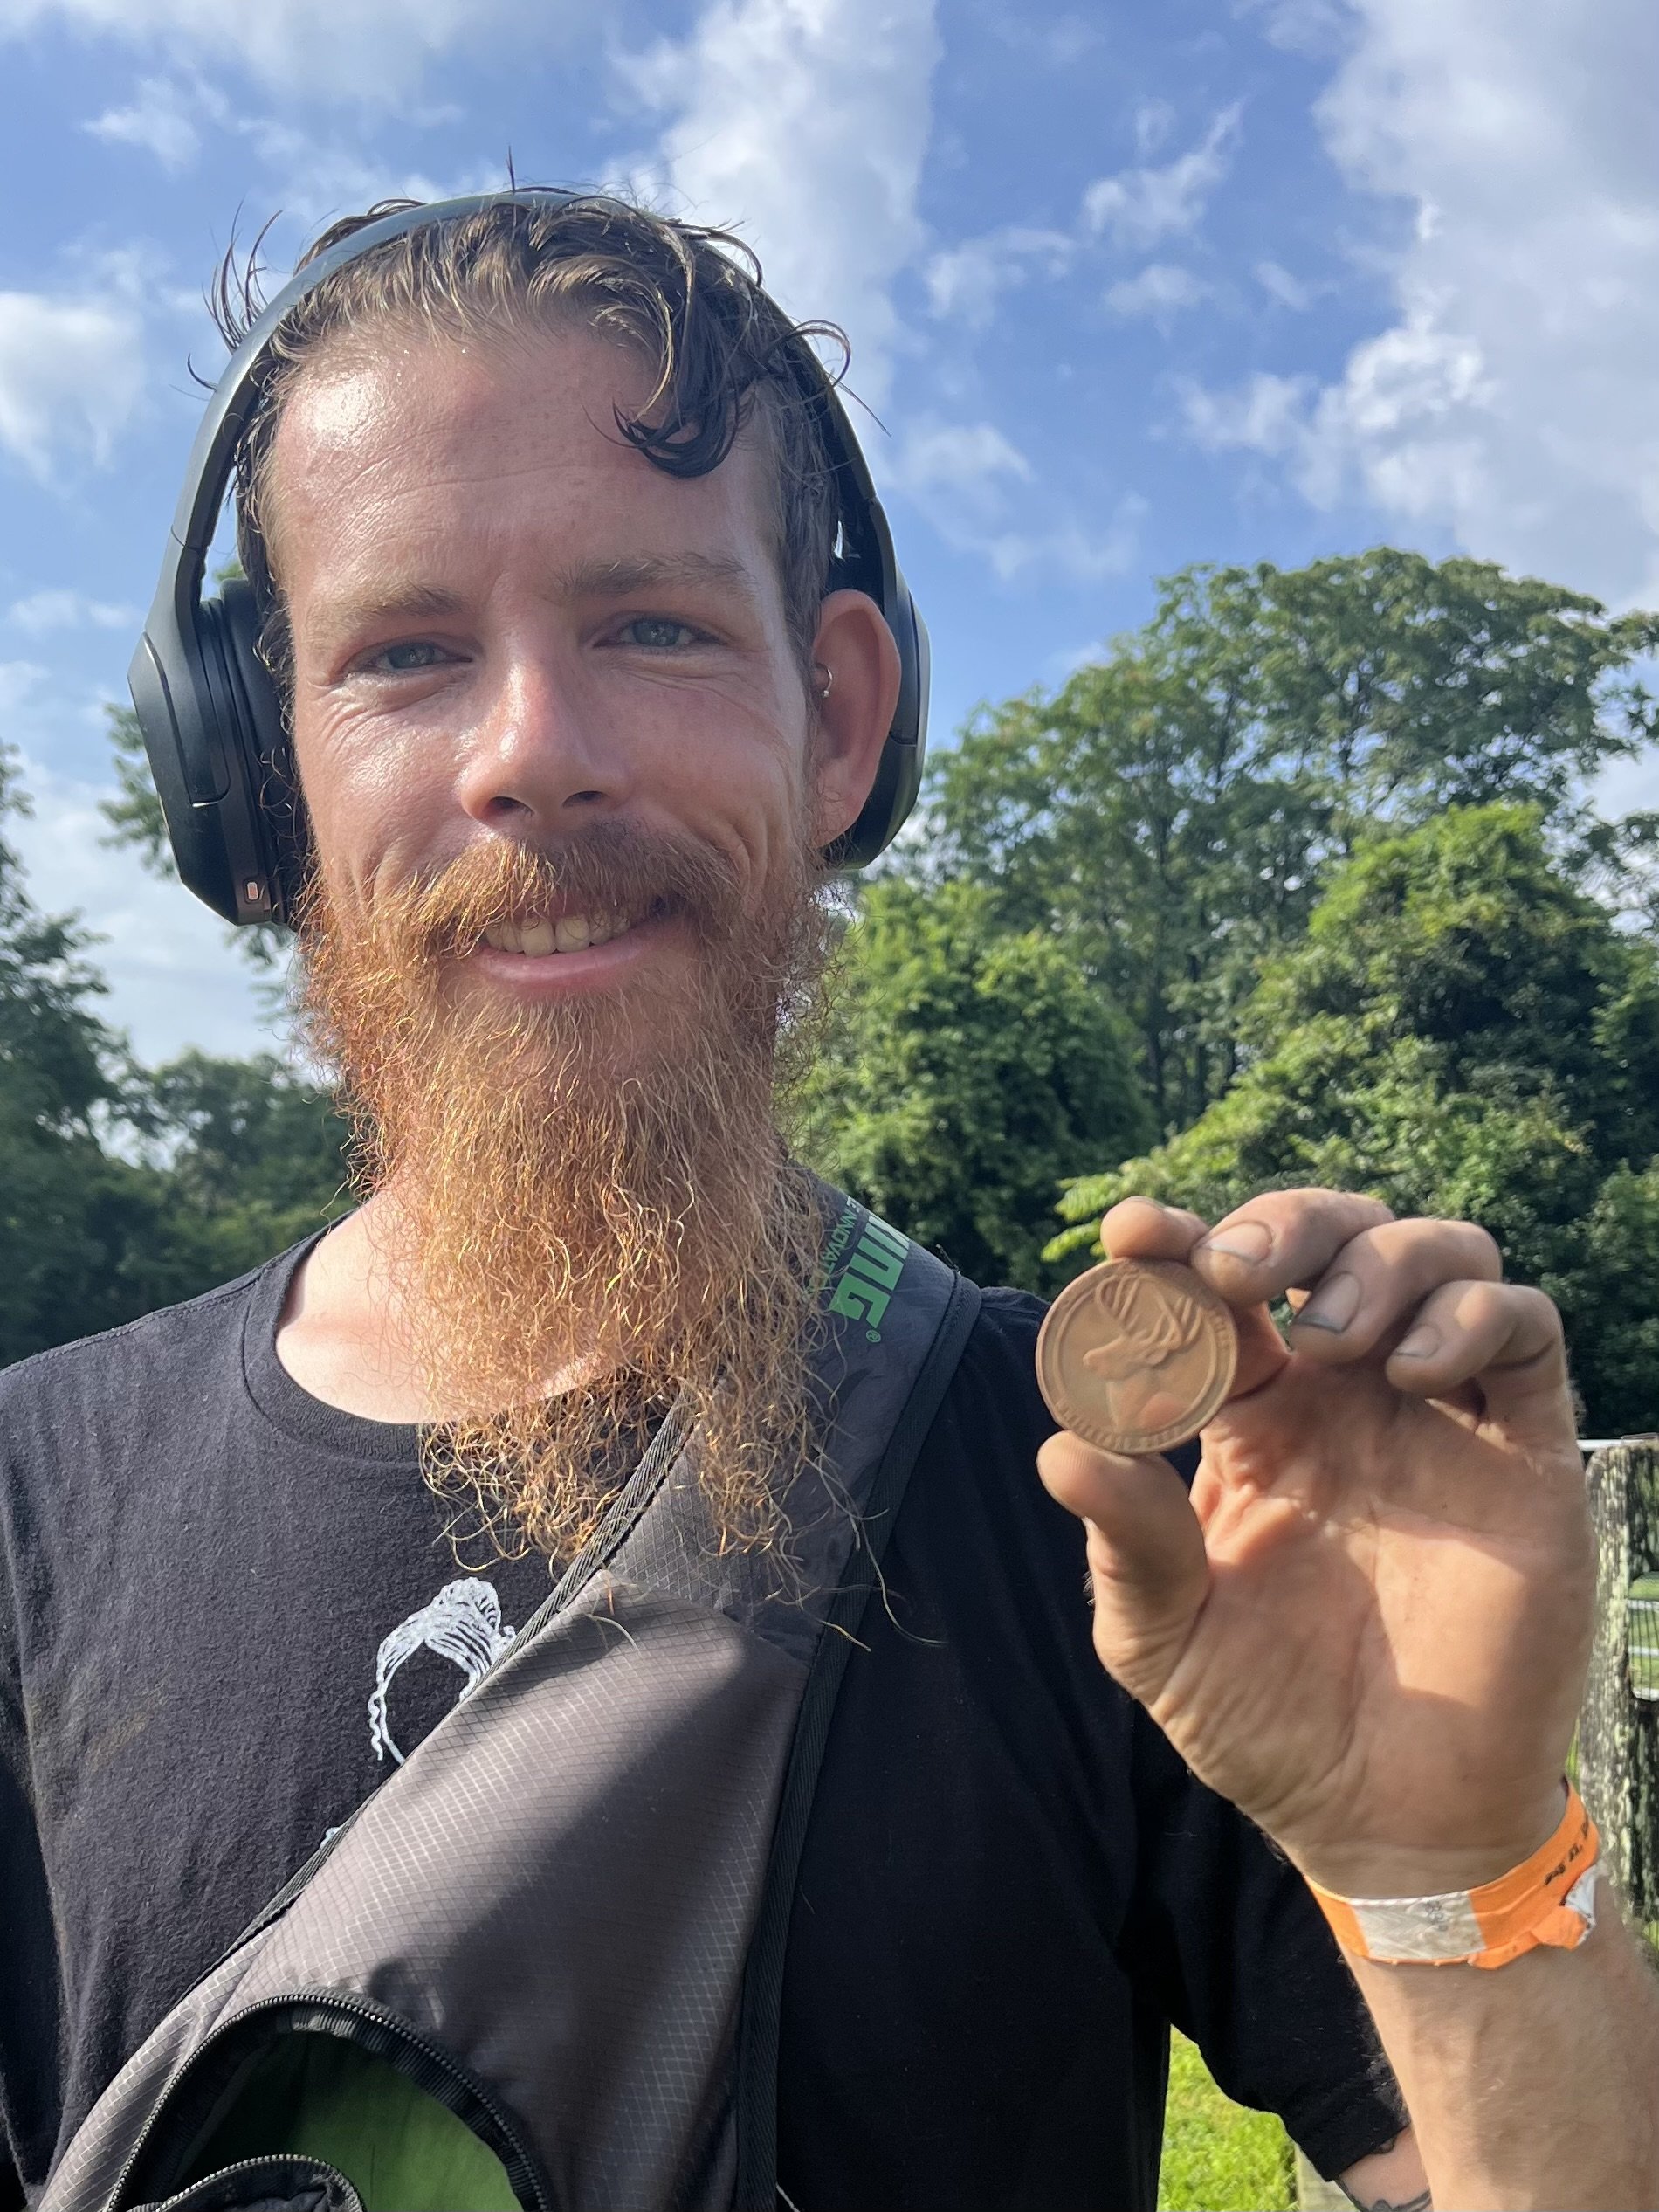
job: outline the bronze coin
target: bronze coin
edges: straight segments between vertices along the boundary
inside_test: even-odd
[[[1044,1318],[1036,1348],[1037,1377],[1043,1398],[1062,1425],[1102,1450],[1131,1455],[1155,1454],[1195,1436],[1222,1406],[1232,1388],[1237,1361],[1236,1331],[1230,1309],[1192,1270],[1175,1262],[1121,1259],[1098,1265],[1062,1290]]]

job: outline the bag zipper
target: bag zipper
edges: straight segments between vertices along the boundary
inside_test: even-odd
[[[279,2153],[237,2161],[218,2170],[148,2208],[140,2208],[138,2212],[165,2212],[182,2195],[193,2195],[210,2183],[222,2186],[244,2174],[268,2173],[273,2165],[302,2162],[314,2175],[340,2187],[351,2204],[361,2207],[361,2196],[348,2177],[327,2161],[299,2154]]]
[[[334,2034],[387,2061],[472,2127],[501,2161],[514,2195],[526,2212],[557,2212],[551,2185],[518,2122],[484,2083],[437,2045],[389,2010],[365,2000],[332,1991],[301,1991],[247,2007],[222,2022],[199,2045],[182,2074],[175,2078],[145,2123],[103,2208],[103,2212],[130,2212],[134,2178],[163,2129],[199,2131],[207,2112],[180,2115],[176,2108],[181,2090],[194,2089],[199,2098],[211,2056],[240,2037],[252,2044],[258,2029],[270,2026]],[[221,2092],[223,2080],[208,2085],[210,2098]],[[178,2194],[177,2184],[163,2181],[168,2195]]]

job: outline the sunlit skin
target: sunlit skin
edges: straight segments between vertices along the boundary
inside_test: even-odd
[[[877,607],[861,594],[840,590],[823,601],[808,673],[788,630],[763,455],[753,430],[709,476],[671,479],[620,439],[614,420],[649,399],[654,376],[629,351],[573,327],[485,341],[388,339],[309,372],[289,403],[276,442],[271,537],[293,638],[293,745],[320,867],[347,900],[449,861],[478,839],[557,843],[604,816],[694,835],[726,858],[757,898],[806,803],[823,845],[852,824],[868,795],[898,693],[898,651]],[[299,1275],[278,1343],[285,1364],[307,1389],[371,1418],[418,1420],[431,1412],[387,1324],[392,1292],[376,1262],[375,1223],[396,1201],[388,1189],[324,1242]],[[453,973],[456,993],[610,995],[616,1076],[671,1044],[697,945],[674,920],[646,920],[597,948],[539,957],[480,948]]]
[[[273,544],[293,636],[295,749],[318,851],[330,879],[360,891],[447,859],[478,837],[563,838],[605,814],[692,832],[734,861],[743,881],[761,881],[802,799],[812,703],[788,632],[757,439],[748,437],[712,474],[685,482],[654,467],[616,435],[614,410],[643,405],[654,381],[644,366],[616,346],[573,330],[466,346],[441,340],[385,349],[306,377],[284,417],[275,451]],[[896,648],[871,602],[844,591],[824,602],[812,658],[833,680],[813,759],[820,843],[850,825],[865,798],[898,682]],[[649,921],[594,951],[540,958],[478,950],[462,986],[541,995],[648,986],[664,1004],[691,948]]]

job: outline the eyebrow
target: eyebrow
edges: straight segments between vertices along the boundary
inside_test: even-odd
[[[557,581],[561,595],[575,597],[618,597],[630,596],[642,589],[677,585],[712,585],[733,590],[753,601],[755,594],[747,569],[738,557],[688,551],[672,555],[645,555],[584,562],[561,573]]]
[[[714,587],[736,595],[753,606],[759,597],[745,564],[737,557],[692,551],[669,555],[643,555],[582,562],[554,573],[553,595],[566,599],[620,599],[657,589]],[[330,639],[388,620],[446,620],[458,616],[465,607],[460,596],[440,587],[413,583],[370,591],[337,602],[325,617],[324,628]]]

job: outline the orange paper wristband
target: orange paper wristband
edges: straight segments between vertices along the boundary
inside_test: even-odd
[[[1344,1898],[1310,1881],[1310,1887],[1342,1947],[1357,1956],[1381,1963],[1464,1964],[1486,1968],[1499,1967],[1538,1946],[1577,1948],[1594,1928],[1599,1841],[1594,1826],[1570,1781],[1563,1818],[1554,1834],[1531,1858],[1505,1875],[1474,1890],[1421,1898]]]

